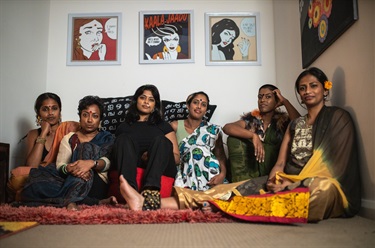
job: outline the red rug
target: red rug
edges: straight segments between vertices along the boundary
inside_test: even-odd
[[[134,211],[125,209],[121,206],[79,206],[82,208],[78,211],[68,210],[64,208],[44,207],[20,207],[16,208],[5,204],[0,206],[0,221],[15,222],[19,222],[34,221],[40,224],[49,225],[74,224],[150,224],[173,223],[180,223],[184,222],[193,223],[222,223],[235,222],[232,218],[220,212],[212,213],[204,213],[199,210],[168,210],[146,211]]]

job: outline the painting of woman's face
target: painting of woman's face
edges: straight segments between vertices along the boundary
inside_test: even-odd
[[[234,30],[230,30],[227,29],[223,30],[220,34],[221,41],[220,44],[222,47],[225,47],[231,43],[236,36],[236,32]]]
[[[177,48],[179,44],[179,35],[176,33],[173,34],[164,36],[163,39],[163,41],[165,45],[168,49],[170,51],[175,51]]]
[[[102,42],[103,38],[103,25],[99,22],[95,20],[81,26],[79,30],[80,36],[79,35],[80,42],[82,49],[87,50],[85,51],[93,52],[97,50],[98,46]]]

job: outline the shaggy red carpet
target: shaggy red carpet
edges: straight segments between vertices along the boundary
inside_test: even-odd
[[[64,208],[44,207],[20,207],[16,208],[5,204],[0,206],[0,221],[33,221],[47,225],[72,224],[144,224],[179,223],[183,222],[194,223],[224,223],[233,222],[233,219],[219,212],[215,213],[204,213],[199,210],[194,211],[190,210],[168,210],[146,211],[133,211],[125,209],[121,206],[79,206],[82,208],[78,211],[68,210]]]

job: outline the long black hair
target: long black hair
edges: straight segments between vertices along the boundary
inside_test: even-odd
[[[299,84],[302,78],[306,76],[307,75],[311,75],[317,78],[317,79],[322,85],[324,90],[328,92],[327,93],[324,99],[325,102],[326,100],[326,99],[330,92],[329,90],[325,89],[325,82],[328,81],[328,78],[324,72],[320,69],[316,67],[311,67],[307,69],[300,73],[295,82],[295,92],[297,100],[300,98],[298,98],[299,90]],[[305,108],[305,106],[304,106],[298,101],[303,108]]]
[[[225,47],[218,46],[218,49],[224,53],[226,60],[233,60],[234,53],[235,53],[233,49],[234,47],[233,42],[238,38],[240,31],[239,27],[237,25],[233,20],[225,18],[214,24],[211,29],[211,38],[212,42],[210,42],[214,45],[216,45],[220,44],[221,40],[220,34],[226,29],[235,31],[235,36],[230,44],[229,44]]]
[[[328,82],[328,77],[326,75],[323,71],[316,67],[312,67],[305,70],[301,73],[300,74],[297,78],[295,84],[295,89],[298,93],[298,88],[300,81],[303,77],[307,75],[311,75],[317,78],[319,82],[323,85],[323,89],[324,88],[324,84],[327,80]]]
[[[125,119],[125,123],[126,122],[130,124],[137,122],[140,118],[139,111],[137,108],[137,101],[140,96],[147,90],[151,92],[155,100],[155,106],[154,110],[150,115],[147,121],[150,124],[158,124],[162,119],[161,104],[160,95],[158,90],[156,86],[149,84],[145,84],[147,85],[140,86],[136,91],[132,98],[132,100],[128,109],[126,113]]]

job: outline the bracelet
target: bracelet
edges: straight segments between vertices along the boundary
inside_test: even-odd
[[[92,169],[96,169],[97,168],[99,164],[98,160],[95,160],[94,163],[94,167],[93,165]]]
[[[37,137],[36,141],[34,142],[36,143],[40,143],[44,145],[46,142],[46,138]]]
[[[66,175],[68,174],[68,172],[66,168],[67,166],[67,164],[63,164],[61,167],[61,171]]]

